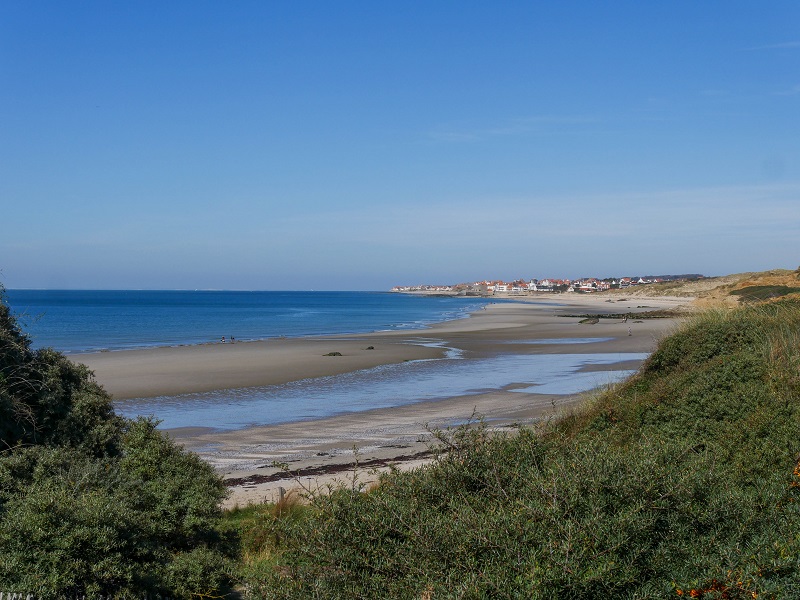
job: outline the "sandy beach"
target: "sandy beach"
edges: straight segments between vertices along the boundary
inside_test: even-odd
[[[516,303],[494,303],[464,319],[446,322],[424,330],[384,332],[351,336],[271,340],[71,355],[70,359],[87,364],[118,403],[128,399],[279,384],[309,378],[330,376],[387,364],[442,357],[447,347],[460,349],[466,361],[500,354],[631,353],[651,352],[660,338],[676,326],[676,318],[637,319],[634,314],[661,309],[682,309],[692,298],[626,298],[622,296],[562,294],[557,296],[528,298]],[[231,506],[276,499],[280,489],[315,490],[335,481],[351,483],[354,459],[359,462],[358,481],[364,484],[378,477],[376,473],[392,464],[403,469],[426,463],[431,429],[464,422],[474,414],[482,416],[492,428],[512,428],[551,415],[581,400],[576,395],[513,392],[514,380],[502,389],[488,390],[431,401],[345,414],[322,419],[220,432],[209,428],[172,429],[169,434],[208,461],[230,482],[231,496],[225,504]],[[594,324],[580,323],[581,314],[632,314],[629,319],[600,319]],[[598,366],[590,369],[637,368],[637,364]],[[289,472],[274,465],[275,461],[287,465]],[[571,339],[581,339],[584,343],[567,343]],[[604,340],[585,343],[586,338]],[[326,356],[335,351],[342,356]]]

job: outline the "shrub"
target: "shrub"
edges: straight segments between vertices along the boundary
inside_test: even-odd
[[[114,414],[110,397],[93,380],[91,373],[52,350],[33,351],[4,303],[0,302],[0,581],[0,590],[20,590],[43,599],[87,596],[142,597],[151,593],[183,598],[219,589],[230,569],[230,542],[216,530],[220,517],[219,503],[226,491],[209,465],[178,447],[149,420],[128,421]]]
[[[790,294],[795,294],[800,293],[800,287],[793,287],[782,285],[762,285],[760,286],[749,286],[739,289],[731,291],[729,295],[735,295],[740,296],[743,301],[754,302],[774,298],[778,298]]]
[[[0,296],[0,449],[30,444],[80,448],[94,455],[114,453],[124,421],[114,414],[110,397],[94,381],[86,366],[74,364],[61,354],[50,349],[31,351],[29,339],[22,334],[7,305]]]

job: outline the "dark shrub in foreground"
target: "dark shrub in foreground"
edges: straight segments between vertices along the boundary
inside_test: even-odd
[[[207,464],[176,446],[148,420],[127,421],[115,415],[108,395],[93,380],[89,371],[51,350],[31,351],[29,340],[21,333],[6,304],[0,301],[0,592],[25,592],[44,598],[92,596],[135,597],[156,593],[180,598],[217,591],[229,566],[217,528],[220,516],[219,503],[226,493],[222,483]]]

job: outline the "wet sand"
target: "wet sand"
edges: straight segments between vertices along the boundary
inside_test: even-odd
[[[394,338],[376,339],[340,338],[307,338],[211,344],[71,355],[70,359],[87,364],[95,373],[97,380],[117,400],[152,397],[227,389],[274,385],[307,378],[320,377],[409,360],[441,357],[442,350],[405,344]],[[332,352],[338,352],[343,356],[325,356]]]
[[[503,353],[514,354],[651,352],[660,338],[675,327],[676,319],[635,319],[635,312],[685,307],[691,298],[621,298],[607,295],[585,296],[571,294],[532,299],[528,302],[495,303],[465,319],[448,322],[424,330],[383,332],[353,336],[338,336],[111,352],[70,356],[73,360],[87,364],[115,400],[277,384],[423,358],[441,358],[444,349],[419,345],[434,340],[463,351],[465,359],[487,357]],[[194,428],[170,430],[170,434],[187,448],[197,452],[232,483],[228,506],[276,499],[279,488],[315,490],[336,481],[352,484],[354,459],[368,467],[357,470],[359,483],[367,483],[378,476],[370,471],[390,461],[400,468],[412,468],[431,460],[425,454],[431,439],[430,430],[465,422],[474,414],[481,415],[492,428],[504,429],[552,415],[582,400],[578,396],[520,393],[503,389],[484,393],[335,416],[329,418],[223,432]],[[595,324],[581,324],[579,318],[559,315],[632,313],[626,323],[619,319],[601,319]],[[561,342],[578,338],[601,338],[605,341],[575,344]],[[593,369],[636,368],[637,363],[589,368]],[[343,356],[324,356],[330,352],[340,352]]]

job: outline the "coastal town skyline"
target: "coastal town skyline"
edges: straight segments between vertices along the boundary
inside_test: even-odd
[[[620,277],[585,277],[572,279],[566,278],[519,278],[508,281],[500,279],[481,280],[467,283],[443,284],[396,285],[390,291],[395,292],[424,292],[428,293],[449,292],[470,292],[490,294],[502,293],[553,292],[563,291],[570,292],[589,292],[606,291],[612,289],[620,289],[670,281],[704,279],[704,274],[673,275]]]

